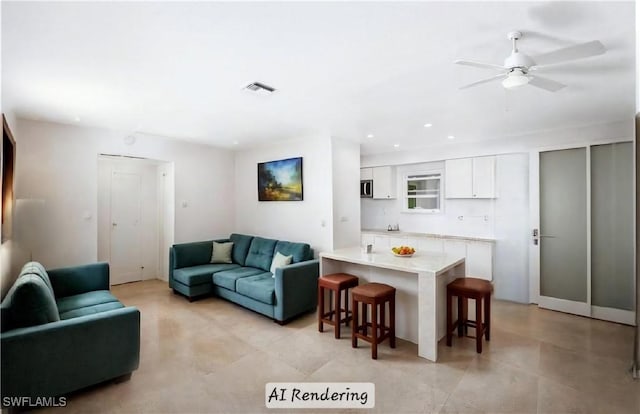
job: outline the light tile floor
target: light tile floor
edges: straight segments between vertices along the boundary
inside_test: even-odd
[[[335,340],[330,326],[323,334],[317,331],[316,315],[308,314],[282,327],[269,319],[218,298],[208,298],[191,303],[183,297],[174,295],[163,281],[147,281],[113,287],[113,292],[127,305],[137,306],[142,314],[140,367],[127,382],[103,384],[69,396],[66,412],[106,412],[251,413],[268,411],[264,404],[265,382],[325,381],[330,382],[355,381],[376,383],[376,412],[387,413],[640,413],[640,381],[633,381],[628,372],[632,356],[633,328],[545,310],[532,306],[493,300],[492,338],[480,355],[476,354],[473,339],[455,339],[452,349],[440,342],[441,363],[432,363],[417,357],[417,345],[400,340],[392,351],[385,342],[379,349],[379,360],[370,360],[370,346],[361,341],[358,349],[351,349],[348,329],[344,329],[340,340]]]

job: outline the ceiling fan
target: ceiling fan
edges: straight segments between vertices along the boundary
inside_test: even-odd
[[[459,89],[464,89],[485,83],[502,79],[503,88],[512,89],[528,84],[551,92],[555,92],[567,86],[566,85],[531,73],[545,66],[589,57],[603,54],[607,51],[600,41],[593,41],[563,48],[535,56],[529,56],[519,51],[516,42],[524,36],[520,31],[509,32],[507,37],[513,44],[510,56],[506,58],[503,66],[480,62],[465,60],[455,60],[455,64],[470,66],[488,69],[501,70],[500,74],[463,86]]]

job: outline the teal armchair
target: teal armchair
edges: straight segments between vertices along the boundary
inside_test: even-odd
[[[0,335],[1,359],[1,397],[49,397],[58,396],[115,378],[126,376],[138,368],[140,347],[140,311],[134,307],[125,307],[109,291],[109,267],[107,262],[46,271],[40,264],[33,262],[25,266],[2,303],[2,331]]]

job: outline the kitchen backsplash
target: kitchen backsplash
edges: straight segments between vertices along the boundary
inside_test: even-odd
[[[494,209],[495,201],[486,199],[481,200],[475,199],[444,199],[444,212],[437,214],[413,213],[402,213],[402,199],[386,200],[361,199],[361,224],[363,229],[387,229],[388,225],[398,224],[401,231],[481,237],[494,238]]]

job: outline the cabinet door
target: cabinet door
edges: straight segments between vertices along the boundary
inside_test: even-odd
[[[373,167],[373,199],[396,199],[395,188],[396,179],[395,174],[395,168],[388,166],[383,167]]]
[[[407,237],[397,236],[390,236],[389,239],[389,248],[393,247],[397,247],[408,244],[408,240]]]
[[[445,160],[445,198],[471,198],[473,187],[472,183],[473,167],[473,161],[470,157],[465,159]]]
[[[361,237],[361,243],[364,247],[365,246],[369,244],[374,244],[375,240],[375,239],[374,235],[370,234],[362,234]]]
[[[488,280],[492,280],[493,248],[493,244],[488,242],[478,242],[472,241],[467,243],[466,272],[468,276]]]
[[[460,240],[446,239],[444,242],[444,251],[446,254],[466,257],[466,243],[464,240]]]
[[[372,180],[373,178],[373,169],[371,168],[361,168],[360,170],[360,174],[361,180]]]
[[[407,241],[408,244],[413,247],[419,252],[443,253],[443,240],[438,238],[428,237],[424,236],[422,237],[409,237]]]
[[[389,237],[380,235],[375,235],[374,238],[374,247],[378,252],[385,251],[389,248]]]
[[[479,157],[473,159],[473,185],[472,198],[495,198],[495,156],[490,156],[488,157]]]

